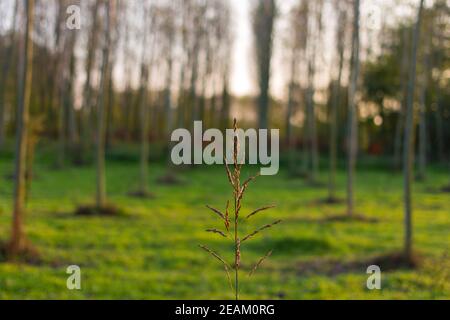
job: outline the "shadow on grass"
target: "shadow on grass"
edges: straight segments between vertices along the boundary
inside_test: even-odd
[[[312,201],[311,204],[316,205],[339,205],[344,204],[345,201],[342,199],[338,198],[334,198],[326,197],[328,198],[324,198]]]
[[[450,185],[445,185],[447,186],[437,187],[428,187],[424,189],[425,192],[431,194],[437,194],[450,193]]]
[[[323,217],[298,217],[288,218],[284,220],[286,222],[312,224],[310,223],[317,224],[340,223],[368,223],[373,224],[381,222],[381,219],[354,214],[355,215],[351,216],[344,214],[340,214],[338,215],[327,215]]]
[[[250,242],[244,245],[250,250],[259,251],[263,252],[270,248],[277,255],[293,255],[291,254],[301,255],[322,254],[330,251],[334,248],[329,241],[316,238],[297,238],[287,237],[280,239],[266,239],[254,242]]]
[[[357,222],[368,223],[378,223],[380,220],[376,218],[370,217],[360,214],[346,215],[348,214],[340,214],[338,215],[329,215],[323,218],[318,220],[319,222],[330,223],[338,222],[347,223]]]
[[[319,259],[301,262],[296,265],[296,271],[299,276],[318,274],[329,276],[335,276],[347,273],[358,273],[365,274],[369,266],[374,265],[379,266],[382,271],[386,272],[398,270],[410,270],[419,268],[422,264],[422,260],[420,256],[416,254],[409,259],[402,253],[398,252],[393,252],[388,254],[373,256],[363,260],[341,261],[334,259]]]
[[[126,194],[130,197],[141,199],[145,199],[149,200],[157,198],[156,197],[153,193],[146,191],[133,191]]]
[[[75,216],[86,217],[98,216],[101,217],[123,217],[127,216],[125,211],[122,209],[113,205],[109,204],[102,207],[99,207],[95,205],[86,205],[78,207],[75,211]]]

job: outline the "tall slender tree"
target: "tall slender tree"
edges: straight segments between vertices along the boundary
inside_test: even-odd
[[[57,1],[57,14],[55,24],[54,63],[54,72],[51,90],[51,97],[53,98],[51,102],[51,107],[55,108],[57,112],[58,148],[58,154],[56,160],[56,166],[61,169],[64,165],[66,147],[66,136],[65,115],[66,115],[63,101],[64,87],[63,89],[64,80],[63,82],[64,72],[64,44],[65,38],[63,22],[65,17],[66,7],[67,4],[65,0]]]
[[[288,89],[288,94],[287,109],[285,121],[286,133],[286,142],[289,152],[289,170],[293,171],[295,167],[295,142],[292,122],[292,118],[295,112],[295,108],[298,104],[298,100],[297,98],[300,87],[298,76],[299,63],[303,57],[302,57],[305,47],[305,22],[303,18],[302,4],[301,2],[292,8],[289,18],[289,30],[292,35],[288,40],[290,52],[289,78]]]
[[[11,68],[12,60],[15,51],[16,45],[16,21],[18,14],[18,8],[19,0],[14,0],[14,6],[13,17],[11,27],[8,46],[5,53],[3,60],[2,68],[2,72],[0,76],[0,148],[3,146],[5,138],[6,127],[5,116],[6,110],[5,106],[6,92],[7,83],[9,78]]]
[[[349,83],[348,104],[348,152],[347,175],[348,173],[347,182],[347,214],[351,217],[354,213],[354,178],[358,141],[357,134],[358,136],[357,113],[357,104],[356,95],[359,75],[360,63],[360,38],[359,34],[360,28],[360,0],[353,0],[353,19],[351,69]]]
[[[149,151],[149,144],[148,140],[149,132],[149,121],[148,94],[149,70],[150,68],[146,60],[147,53],[148,31],[145,27],[142,36],[142,54],[141,61],[140,80],[139,99],[140,121],[140,140],[141,144],[140,157],[140,166],[139,189],[137,193],[138,196],[145,197],[149,195],[148,184],[148,173]],[[144,22],[150,17],[149,12],[148,4],[144,2]],[[153,55],[153,48],[150,54]]]
[[[170,134],[173,128],[173,111],[172,113],[173,105],[172,92],[173,82],[174,56],[175,34],[176,31],[175,26],[175,11],[172,4],[165,8],[163,17],[164,21],[161,27],[163,35],[163,39],[165,43],[165,49],[167,53],[166,60],[166,74],[164,94],[164,105],[166,124],[165,131],[165,135],[170,141]]]
[[[112,18],[112,14],[114,14],[114,2],[106,1],[104,3],[106,19],[104,27],[104,40],[102,58],[102,63],[100,79],[99,94],[97,104],[97,125],[96,148],[96,204],[97,208],[104,208],[106,205],[106,187],[105,164],[105,108],[106,110],[105,101],[105,94],[107,91],[109,70],[110,66],[110,53],[111,39],[110,30]]]
[[[347,15],[347,11],[343,4],[343,1],[336,1],[335,4],[338,14],[338,25],[336,35],[336,41],[337,45],[336,49],[338,58],[338,66],[337,75],[334,83],[332,97],[332,103],[330,109],[330,142],[329,161],[330,165],[329,172],[328,197],[328,202],[334,202],[337,200],[336,193],[336,177],[337,155],[337,150],[338,122],[337,117],[338,113],[338,109],[341,103],[341,87],[343,70],[344,60],[344,41],[346,33]]]
[[[25,0],[26,21],[23,51],[20,56],[19,82],[18,85],[19,90],[18,94],[16,148],[15,171],[14,204],[13,218],[11,239],[8,247],[8,251],[12,258],[15,258],[26,252],[29,248],[24,228],[25,202],[26,196],[27,141],[28,135],[29,117],[30,99],[31,95],[33,59],[33,42],[32,37],[34,21],[34,0]]]
[[[267,129],[269,125],[268,121],[269,115],[270,93],[269,95],[272,56],[273,50],[273,37],[275,22],[277,15],[277,6],[275,0],[258,0],[254,9],[253,16],[253,30],[254,34],[258,79],[259,94],[258,101],[258,124],[260,129]]]
[[[68,132],[68,143],[69,149],[72,154],[75,152],[77,144],[79,143],[79,137],[76,113],[75,108],[75,85],[77,73],[76,72],[77,57],[76,56],[76,48],[78,37],[78,32],[72,32],[69,36],[67,47],[66,58],[66,63],[67,63],[65,84],[64,95],[64,99],[65,109],[67,114]]]
[[[95,57],[98,44],[99,16],[99,9],[101,1],[99,0],[94,0],[93,6],[91,12],[91,26],[89,32],[88,47],[85,68],[86,79],[84,85],[83,92],[82,113],[81,122],[82,136],[80,140],[80,162],[87,162],[87,154],[91,144],[92,128],[93,91],[92,84],[92,77],[95,64]]]
[[[404,225],[405,229],[404,240],[404,254],[406,259],[411,260],[413,251],[412,246],[413,239],[412,232],[412,198],[411,194],[414,158],[414,101],[416,78],[416,72],[417,54],[420,38],[420,32],[422,20],[422,13],[424,4],[424,0],[420,0],[415,28],[413,33],[411,55],[410,61],[407,99],[406,110],[406,121],[404,135],[404,161],[403,165],[404,175]]]
[[[316,80],[317,56],[318,50],[318,44],[322,35],[322,20],[323,0],[319,0],[313,3],[315,3],[314,9],[315,19],[310,19],[309,38],[308,42],[310,46],[308,51],[307,76],[306,105],[306,117],[308,136],[308,140],[310,167],[308,178],[312,184],[317,183],[317,179],[319,168],[319,156],[318,145],[317,128],[316,111],[315,96],[316,88],[315,84]]]
[[[291,53],[290,73],[290,77],[288,89],[288,97],[286,117],[286,144],[289,150],[289,167],[291,171],[293,164],[294,145],[293,130],[291,121],[294,109],[296,103],[295,98],[295,94],[297,86],[297,67],[298,51],[296,47],[294,46]]]
[[[402,139],[403,135],[405,118],[406,102],[407,91],[408,73],[409,48],[409,28],[404,27],[402,31],[402,52],[400,57],[401,61],[399,62],[401,66],[400,71],[401,84],[402,92],[401,91],[402,100],[400,109],[398,113],[395,130],[394,149],[394,158],[393,167],[397,170],[401,168],[402,148]]]
[[[428,80],[429,70],[429,56],[426,51],[424,54],[424,70],[422,73],[420,90],[419,115],[419,129],[418,162],[418,169],[417,180],[421,181],[425,180],[426,176],[427,156],[427,105],[426,107],[427,99]]]

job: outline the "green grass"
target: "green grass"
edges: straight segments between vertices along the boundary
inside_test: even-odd
[[[41,158],[35,166],[36,177],[33,182],[27,209],[26,229],[30,239],[44,257],[42,265],[32,266],[0,263],[0,299],[231,299],[232,297],[222,266],[197,247],[203,243],[231,258],[231,247],[220,238],[203,231],[221,224],[205,207],[206,203],[222,209],[231,193],[222,167],[202,167],[178,172],[185,184],[170,186],[162,186],[155,183],[157,177],[165,174],[161,165],[150,165],[151,177],[149,182],[156,199],[136,199],[128,197],[127,193],[137,188],[138,165],[134,162],[108,161],[107,174],[109,201],[126,210],[126,216],[114,218],[77,217],[72,214],[77,206],[90,203],[94,200],[95,174],[92,168],[68,168],[63,171],[52,170],[50,164]],[[381,219],[379,223],[355,222],[318,222],[324,216],[344,213],[344,205],[329,206],[315,201],[326,196],[326,188],[310,188],[302,180],[290,179],[282,170],[277,176],[261,178],[249,188],[244,202],[243,215],[262,205],[276,203],[278,208],[260,214],[252,220],[251,226],[241,225],[248,231],[278,219],[284,219],[283,223],[243,246],[242,260],[245,271],[271,248],[275,252],[252,279],[243,276],[241,298],[248,299],[414,299],[450,298],[448,279],[445,286],[438,286],[438,278],[444,275],[433,268],[443,263],[442,257],[448,249],[450,224],[450,195],[430,192],[429,188],[436,188],[448,182],[447,171],[435,169],[430,171],[427,182],[414,185],[414,234],[415,248],[423,256],[426,266],[417,270],[398,270],[382,273],[382,291],[371,291],[366,288],[366,268],[331,275],[298,272],[301,264],[310,261],[363,261],[369,257],[400,250],[402,245],[402,176],[388,171],[360,169],[357,175],[356,187],[357,211],[367,216]],[[0,240],[7,240],[11,225],[12,181],[3,178],[12,170],[12,159],[3,157],[0,161]],[[70,291],[66,289],[66,267],[73,264],[82,268],[82,291]],[[344,172],[339,172],[339,189],[344,191],[345,179]],[[243,176],[248,176],[258,168],[252,167]],[[326,181],[325,171],[320,180]]]

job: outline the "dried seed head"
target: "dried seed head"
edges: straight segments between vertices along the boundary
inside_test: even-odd
[[[271,250],[254,265],[256,266],[254,266],[249,274],[249,276],[252,276],[256,271],[263,263],[264,261],[272,255],[273,251]]]
[[[270,224],[268,224],[256,230],[250,234],[245,237],[244,238],[242,241],[243,242],[251,238],[265,230],[271,228],[276,225],[282,222],[282,220],[278,220]]]
[[[221,219],[225,220],[225,215],[217,209],[214,208],[208,205],[206,207],[218,215]]]
[[[239,238],[237,238],[236,249],[236,268],[237,270],[240,266],[241,257],[241,253],[240,249],[241,243]]]
[[[227,201],[225,216],[225,227],[228,232],[229,232],[230,226],[229,209],[229,201]]]
[[[255,210],[246,217],[246,219],[248,219],[253,216],[260,212],[271,209],[275,207],[275,205],[269,205],[271,206],[267,206],[259,208]]]
[[[206,232],[213,233],[221,235],[221,236],[226,238],[227,237],[225,233],[217,229],[207,229]]]
[[[233,128],[234,132],[233,140],[234,142],[233,147],[233,160],[235,168],[235,172],[238,172],[240,169],[240,167],[238,163],[238,156],[240,148],[239,138],[237,132],[238,128],[237,127],[237,121],[238,120],[234,119],[234,124]]]
[[[251,238],[259,233],[280,223],[281,219],[270,224],[266,225],[256,230],[242,239],[239,238],[238,225],[239,227],[239,216],[242,205],[242,200],[249,184],[259,175],[253,176],[246,180],[241,185],[241,171],[244,161],[240,163],[238,158],[240,145],[238,133],[237,120],[234,118],[233,153],[233,168],[231,171],[226,157],[224,157],[224,161],[228,180],[233,189],[234,200],[234,212],[230,212],[232,216],[234,213],[234,236],[233,238],[235,247],[234,254],[235,258],[234,267],[236,275],[234,288],[233,286],[229,272],[231,268],[231,264],[229,264],[218,254],[207,247],[202,245],[199,247],[201,248],[223,264],[231,287],[235,292],[237,300],[239,296],[239,271],[241,264],[241,243]],[[231,238],[230,232],[231,226],[231,219],[229,209],[230,201],[227,201],[226,208],[224,213],[212,207],[206,206],[223,220],[227,234],[217,229],[209,229],[206,231],[213,233],[218,234],[224,237]],[[249,274],[252,275],[258,268],[272,253],[272,250],[257,262]],[[248,215],[247,219],[260,212],[275,206],[267,206],[257,209]]]

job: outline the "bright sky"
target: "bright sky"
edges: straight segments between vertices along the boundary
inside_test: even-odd
[[[231,89],[232,92],[237,95],[244,95],[254,91],[253,80],[250,74],[251,72],[249,62],[253,45],[252,40],[252,33],[249,16],[250,8],[250,1],[232,0],[233,6],[233,20],[236,22],[232,24],[236,27],[233,30],[235,37],[233,60],[232,66]]]
[[[231,90],[236,95],[245,95],[257,93],[255,71],[255,63],[253,57],[253,38],[250,15],[251,7],[253,0],[231,0],[234,17],[233,25],[235,38],[233,60],[233,66],[231,80]],[[368,38],[366,33],[362,35],[363,46],[375,40],[376,43],[376,30],[379,30],[382,23],[390,23],[400,17],[410,16],[413,12],[410,10],[416,7],[418,0],[361,0],[361,23],[362,27],[371,27],[375,32],[372,36],[374,39]],[[285,16],[295,0],[282,0],[277,3],[280,8],[280,16],[278,20],[277,28],[278,32],[275,38],[273,65],[277,67],[272,67],[271,92],[278,98],[284,98],[286,87],[287,76],[283,65],[285,56],[283,48],[280,42],[286,27],[283,23],[286,21]],[[333,25],[325,32],[322,56],[323,55],[321,75],[323,81],[326,81],[328,76],[327,68],[332,64],[334,42],[333,35]],[[324,9],[324,24],[329,27],[333,22],[334,17],[329,6]],[[427,5],[431,5],[431,0],[429,0]],[[329,4],[333,1],[324,1]]]
[[[252,4],[255,0],[230,0],[232,5],[233,19],[232,26],[235,39],[232,59],[231,90],[234,95],[251,95],[257,93],[255,64],[253,50],[253,38],[250,13]],[[369,25],[374,29],[379,29],[380,25],[384,22],[404,16],[411,15],[411,9],[416,7],[418,0],[361,0],[361,23],[363,28]],[[286,87],[287,76],[285,65],[286,51],[281,43],[286,31],[286,15],[290,6],[298,0],[278,0],[280,14],[276,28],[277,32],[275,38],[271,85],[271,92],[278,98],[284,98]],[[327,28],[324,35],[322,55],[320,62],[320,72],[319,82],[325,83],[329,74],[329,68],[332,62],[334,44],[333,29],[334,14],[330,10],[330,6],[324,8],[324,22]],[[0,30],[8,24],[12,9],[11,0],[2,0],[0,4],[0,10],[7,10],[6,19],[0,22]],[[363,34],[363,43],[377,42],[376,39],[367,38],[367,34]],[[324,1],[329,4],[332,0]],[[431,0],[426,2],[431,5]]]

